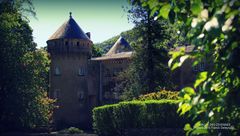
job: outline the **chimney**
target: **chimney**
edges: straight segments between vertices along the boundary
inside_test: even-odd
[[[90,40],[91,38],[91,34],[92,33],[88,32],[85,34],[87,35]]]

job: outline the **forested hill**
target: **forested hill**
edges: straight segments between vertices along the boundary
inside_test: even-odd
[[[104,41],[105,42],[99,43],[95,43],[95,46],[99,48],[103,51],[103,54],[107,53],[107,52],[113,45],[118,39],[121,35],[130,45],[132,45],[131,43],[137,39],[135,34],[134,33],[136,30],[136,28],[133,28],[133,29],[126,31],[123,32],[118,35],[113,37],[109,39]]]

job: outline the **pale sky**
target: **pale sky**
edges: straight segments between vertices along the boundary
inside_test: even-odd
[[[30,17],[30,25],[33,30],[34,41],[38,44],[38,47],[42,47],[46,46],[46,42],[51,35],[66,21],[69,19],[69,12],[71,12],[74,19],[86,34],[86,32],[91,32],[91,39],[94,43],[101,42],[119,34],[122,32],[133,28],[135,24],[128,22],[127,17],[127,12],[123,10],[122,6],[128,6],[127,0],[32,0],[35,8],[36,14],[37,19]]]

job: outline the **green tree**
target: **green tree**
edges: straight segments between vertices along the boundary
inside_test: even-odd
[[[92,48],[92,57],[98,57],[102,56],[103,52],[102,48],[101,48],[98,46],[94,44]]]
[[[136,24],[133,36],[134,35],[137,38],[131,44],[134,49],[134,54],[132,59],[132,63],[126,71],[122,73],[119,77],[120,82],[114,90],[124,90],[122,97],[122,99],[130,99],[138,96],[142,94],[158,91],[165,88],[168,89],[173,90],[176,88],[172,81],[170,70],[167,65],[169,58],[168,54],[168,50],[172,47],[179,41],[181,41],[177,39],[180,37],[177,33],[177,27],[164,20],[154,20],[154,17],[152,17],[149,7],[141,7],[140,3],[136,1],[132,1],[132,6],[130,10],[128,10],[129,14],[129,19]]]
[[[212,63],[212,70],[206,71],[199,73],[193,86],[184,88],[180,93],[181,99],[179,110],[180,114],[187,114],[192,117],[192,122],[186,125],[184,129],[187,131],[187,135],[194,135],[198,134],[211,135],[240,135],[240,103],[239,99],[240,95],[240,64],[239,60],[240,56],[240,42],[239,38],[240,30],[240,17],[239,19],[240,11],[240,1],[202,0],[187,1],[183,0],[178,1],[172,0],[168,2],[160,2],[156,0],[150,1],[141,1],[143,6],[147,5],[151,7],[152,12],[161,11],[157,14],[159,18],[172,19],[185,23],[185,29],[188,33],[186,35],[192,45],[195,45],[195,51],[192,53],[187,55],[182,52],[173,53],[172,58],[169,62],[169,64],[173,70],[180,66],[187,59],[193,59],[196,61],[192,64],[195,65],[206,58]],[[225,124],[225,129],[221,126]],[[213,127],[218,127],[218,129],[214,129]],[[191,124],[195,124],[192,127]]]
[[[0,122],[0,131],[17,130],[25,128],[32,128],[37,125],[41,125],[46,124],[49,122],[53,105],[52,107],[53,100],[47,98],[47,93],[48,85],[47,81],[49,66],[49,60],[47,56],[47,53],[42,50],[37,50],[36,45],[33,41],[32,30],[25,19],[23,19],[20,8],[22,3],[17,3],[20,1],[1,1],[0,6],[0,63],[1,61],[0,70],[0,103],[1,107],[0,114],[1,115]]]

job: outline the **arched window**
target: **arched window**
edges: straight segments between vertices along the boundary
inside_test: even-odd
[[[84,98],[84,92],[82,91],[77,91],[77,96],[79,101],[83,100]]]
[[[60,68],[58,66],[56,67],[55,68],[54,74],[58,76],[61,75]]]
[[[78,70],[78,75],[81,76],[85,76],[86,74],[86,69],[84,67],[80,67]]]

